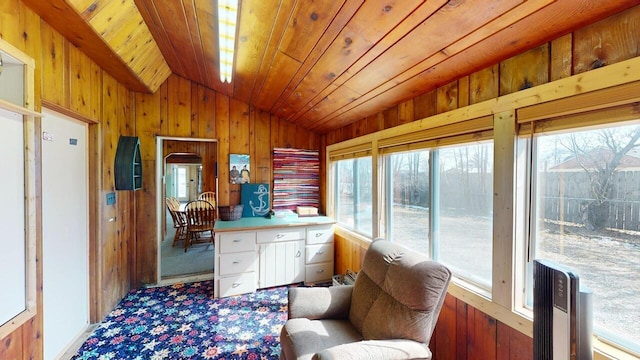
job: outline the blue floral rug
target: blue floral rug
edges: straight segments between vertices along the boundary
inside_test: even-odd
[[[287,319],[287,287],[278,287],[236,297],[213,299],[213,283],[209,281],[163,287],[138,289],[130,292],[93,332],[72,359],[252,359],[262,360],[279,358],[279,336],[281,328]]]

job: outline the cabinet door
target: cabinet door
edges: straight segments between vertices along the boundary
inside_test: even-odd
[[[305,245],[304,240],[260,244],[259,264],[260,270],[259,288],[269,287],[305,281]]]

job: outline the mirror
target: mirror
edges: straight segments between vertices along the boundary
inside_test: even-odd
[[[184,213],[172,214],[167,205],[165,199],[174,197],[179,203],[179,209],[183,210],[185,205],[190,201],[196,200],[201,193],[208,191],[217,192],[217,176],[215,171],[217,162],[217,144],[216,140],[180,139],[162,138],[160,142],[158,151],[162,151],[162,162],[159,175],[158,183],[160,187],[158,195],[161,208],[159,226],[159,283],[169,283],[181,280],[188,280],[208,278],[213,278],[213,241],[197,241],[185,250],[185,236],[186,229],[180,229],[173,216],[184,216]]]

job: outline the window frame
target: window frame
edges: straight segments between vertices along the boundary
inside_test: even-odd
[[[492,280],[492,295],[490,299],[480,293],[470,284],[458,281],[455,276],[448,290],[449,294],[461,300],[510,327],[528,336],[533,337],[532,316],[523,311],[516,305],[523,295],[517,279],[523,273],[518,271],[522,260],[520,256],[526,247],[525,236],[528,229],[528,204],[516,200],[530,184],[522,184],[516,180],[527,174],[528,168],[516,167],[516,161],[528,156],[521,145],[522,140],[517,134],[533,122],[552,118],[580,115],[589,119],[592,111],[603,110],[619,114],[637,114],[633,104],[640,102],[640,57],[634,58],[478,103],[330,145],[326,147],[326,171],[331,172],[332,153],[349,154],[348,147],[365,144],[372,155],[374,173],[373,184],[374,195],[381,192],[382,165],[377,152],[384,153],[390,139],[415,139],[394,145],[410,147],[418,143],[415,138],[448,127],[446,134],[455,135],[456,125],[467,121],[484,117],[491,117],[493,134],[494,142],[494,226]],[[607,357],[616,358],[622,355],[631,356],[619,344],[609,345],[594,339],[594,351]],[[378,228],[384,229],[385,216],[378,216],[384,205],[384,197],[380,196],[375,202],[373,221],[378,221]],[[332,174],[326,174],[326,191],[327,214],[332,217]],[[363,238],[338,227],[336,233],[348,240],[363,243]],[[374,239],[380,234],[374,226]],[[364,239],[365,244],[372,239]]]
[[[454,148],[485,144],[489,142],[493,145],[492,131],[479,131],[470,136],[455,136],[434,141],[424,141],[408,147],[402,146],[391,151],[381,152],[381,161],[383,165],[383,179],[384,197],[393,196],[391,186],[392,182],[391,161],[391,156],[398,154],[410,154],[417,151],[424,151],[428,152],[429,184],[435,185],[436,189],[432,186],[429,187],[429,213],[428,220],[429,226],[427,234],[428,242],[425,253],[432,259],[441,260],[440,248],[442,243],[439,232],[434,232],[440,226],[434,226],[441,221],[436,217],[440,214],[440,180],[439,161],[442,151]],[[476,280],[458,273],[455,281],[460,281],[484,296],[488,299],[492,297],[491,293],[492,279],[488,279],[491,284],[487,286]],[[385,207],[380,211],[385,219],[385,228],[380,230],[384,238],[390,237],[392,213],[389,208]]]
[[[350,227],[343,223],[342,224],[336,215],[336,218],[339,224],[350,231],[352,231],[364,237],[368,237],[369,235],[365,233],[358,227],[359,221],[356,210],[359,199],[355,199],[353,211],[354,215],[354,226]],[[358,161],[362,159],[369,159],[371,156],[359,156],[361,157],[347,158],[334,161],[332,166],[337,167],[340,161],[353,160],[354,174],[357,174],[357,169],[359,165]],[[333,202],[336,206],[333,210],[335,211],[339,203],[340,191],[334,191]],[[334,169],[333,174],[334,178],[332,183],[336,184],[335,187],[337,190],[339,187],[338,181],[339,175],[339,171]],[[355,184],[355,180],[359,178],[357,175],[354,175],[354,186]],[[354,193],[358,190],[354,187],[353,191]],[[373,192],[372,194],[372,203],[373,201]],[[372,234],[373,232],[373,223],[372,225]],[[373,159],[370,160],[373,162]]]
[[[37,275],[38,267],[36,257],[39,248],[38,221],[38,215],[41,210],[36,200],[39,190],[36,186],[36,153],[37,133],[42,115],[34,110],[35,86],[34,88],[35,61],[30,57],[4,40],[0,38],[0,50],[22,63],[23,69],[23,104],[16,104],[0,99],[0,108],[23,116],[24,149],[24,156],[25,166],[24,170],[25,220],[25,234],[24,238],[25,246],[25,309],[6,322],[0,325],[0,339],[5,337],[24,325],[37,314]]]
[[[533,310],[527,304],[527,296],[533,284],[527,281],[532,277],[527,266],[528,262],[533,261],[534,257],[530,256],[536,243],[538,232],[536,224],[537,216],[536,210],[538,205],[538,186],[536,172],[538,165],[536,154],[538,143],[535,134],[550,134],[562,132],[569,133],[574,129],[579,132],[593,130],[611,125],[614,127],[619,126],[640,125],[640,113],[635,112],[633,104],[582,112],[534,121],[521,128],[517,135],[517,144],[528,151],[526,159],[521,158],[516,166],[528,169],[526,179],[520,179],[518,184],[528,191],[518,193],[517,198],[526,214],[526,225],[521,223],[521,229],[516,229],[524,245],[516,253],[520,260],[516,266],[514,279],[517,288],[525,289],[519,295],[514,303],[514,310],[531,318]],[[640,347],[640,343],[628,344],[623,338],[619,344],[608,336],[607,332],[596,334],[594,325],[594,336],[604,342],[620,347],[627,344],[626,349],[633,351]]]

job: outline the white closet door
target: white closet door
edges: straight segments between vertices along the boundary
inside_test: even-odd
[[[44,359],[53,359],[62,353],[88,325],[88,162],[88,127],[85,123],[50,112],[46,112],[42,122],[43,135],[42,150],[43,251],[44,350]]]

